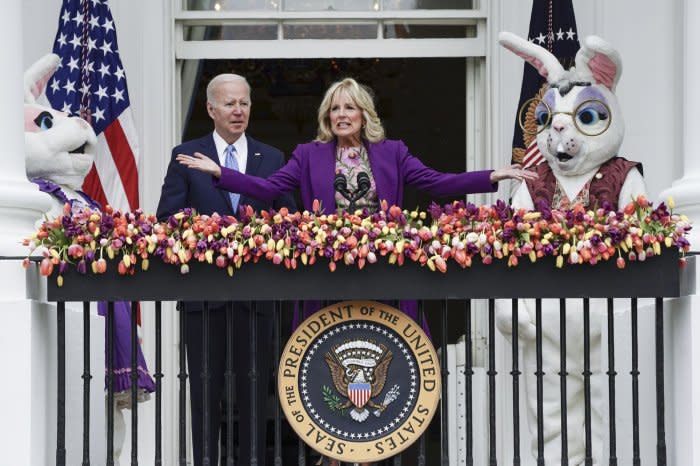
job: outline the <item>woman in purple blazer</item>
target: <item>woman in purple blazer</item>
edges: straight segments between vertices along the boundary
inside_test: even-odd
[[[410,153],[402,141],[385,139],[385,133],[369,90],[352,79],[348,78],[330,85],[318,110],[318,134],[316,140],[298,146],[285,166],[266,178],[251,176],[221,166],[205,155],[196,152],[193,156],[181,154],[176,159],[185,166],[211,174],[216,187],[269,202],[289,192],[299,188],[304,209],[312,210],[313,201],[318,198],[324,211],[367,209],[376,210],[383,199],[390,205],[402,205],[404,188],[406,184],[422,189],[437,197],[496,191],[498,181],[509,178],[523,180],[536,177],[533,172],[523,170],[518,164],[499,169],[459,173],[443,173],[429,168]],[[417,320],[416,302],[403,302],[399,305],[405,313]],[[315,308],[306,302],[305,314]]]
[[[318,110],[318,134],[316,140],[296,147],[288,164],[266,178],[251,176],[219,165],[209,157],[196,152],[193,156],[181,154],[176,159],[185,166],[211,174],[216,187],[269,202],[289,192],[299,188],[304,210],[312,210],[313,200],[318,199],[326,213],[338,209],[351,210],[367,208],[371,211],[376,209],[383,199],[390,205],[402,206],[404,187],[407,183],[438,197],[495,191],[499,180],[510,178],[522,180],[536,177],[533,172],[524,170],[517,164],[499,169],[459,173],[442,173],[424,165],[419,158],[412,156],[403,141],[385,139],[384,129],[376,111],[370,91],[352,79],[348,78],[330,85]],[[414,301],[400,306],[407,314],[417,320],[417,309]],[[314,306],[307,304],[305,310],[307,314]]]
[[[352,79],[348,78],[330,85],[318,111],[318,134],[315,141],[297,146],[287,164],[266,179],[250,176],[218,165],[210,158],[198,153],[193,156],[183,154],[176,157],[183,165],[212,174],[216,187],[265,200],[271,200],[299,188],[304,209],[311,210],[314,199],[318,199],[326,212],[349,208],[350,201],[344,192],[352,199],[369,177],[369,188],[354,203],[354,207],[375,209],[385,199],[389,205],[402,205],[404,185],[411,185],[438,197],[496,191],[498,181],[509,178],[521,180],[533,178],[532,172],[524,170],[517,164],[499,169],[459,173],[443,173],[429,168],[410,153],[403,141],[385,139],[384,129],[375,109],[369,90]],[[359,186],[357,175],[361,175]]]

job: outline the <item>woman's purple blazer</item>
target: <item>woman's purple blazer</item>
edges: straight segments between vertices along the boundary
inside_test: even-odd
[[[315,141],[297,146],[287,164],[276,172],[265,179],[247,175],[224,167],[221,168],[221,176],[218,180],[214,179],[214,185],[219,188],[264,200],[274,200],[282,194],[299,189],[304,209],[311,211],[314,199],[320,200],[322,209],[327,213],[335,212],[335,193],[333,184],[335,174],[336,142],[323,143]],[[366,143],[367,151],[379,201],[385,200],[389,206],[394,205],[402,206],[404,187],[407,184],[423,190],[436,197],[452,196],[465,194],[496,191],[497,185],[490,182],[490,170],[466,172],[456,174],[439,172],[426,166],[417,158],[410,154],[405,144],[399,140],[386,140],[376,143]]]
[[[276,172],[266,178],[257,178],[221,166],[221,177],[213,181],[216,187],[266,201],[271,201],[290,191],[299,188],[304,210],[312,210],[315,198],[321,202],[321,208],[327,213],[335,212],[335,193],[333,184],[335,175],[336,142],[323,143],[315,141],[297,146],[287,164]],[[410,154],[405,144],[399,140],[386,140],[376,143],[365,143],[379,201],[385,200],[389,206],[393,205],[402,206],[404,185],[408,184],[439,197],[496,191],[497,183],[490,183],[490,170],[467,172],[455,174],[439,172],[426,166],[417,158]],[[419,321],[416,301],[402,301],[398,304],[402,311],[415,320]],[[321,302],[305,301],[304,306],[304,319],[321,307]],[[293,327],[296,328],[300,321],[295,313]],[[429,334],[427,323],[421,322],[423,329]]]

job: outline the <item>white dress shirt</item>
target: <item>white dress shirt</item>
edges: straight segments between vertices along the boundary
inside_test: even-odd
[[[248,151],[247,140],[244,132],[233,144],[236,150],[235,154],[240,172],[245,173],[246,171]],[[214,130],[213,136],[218,158],[221,166],[225,166],[225,151],[229,144]]]

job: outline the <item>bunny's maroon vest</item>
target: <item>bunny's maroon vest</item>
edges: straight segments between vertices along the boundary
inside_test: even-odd
[[[601,166],[590,182],[589,207],[601,207],[606,200],[614,210],[618,209],[618,201],[622,185],[631,169],[636,168],[642,172],[642,165],[637,162],[633,162],[621,157],[614,157]],[[526,180],[527,187],[534,205],[537,206],[539,202],[544,201],[547,205],[551,206],[557,183],[556,178],[548,163],[542,163],[529,169],[536,172],[539,176],[536,180]]]

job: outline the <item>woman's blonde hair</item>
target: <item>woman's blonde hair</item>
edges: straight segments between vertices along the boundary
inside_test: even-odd
[[[353,78],[346,78],[331,85],[327,91],[322,101],[318,110],[318,130],[316,140],[322,142],[331,142],[335,137],[332,131],[330,121],[330,111],[333,99],[338,93],[343,92],[357,105],[362,112],[364,122],[362,129],[362,138],[372,142],[379,142],[385,139],[385,133],[380,119],[377,114],[375,107],[371,90],[367,87],[358,83]]]

